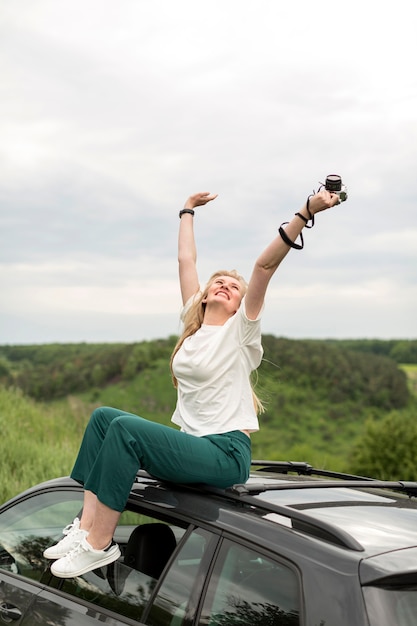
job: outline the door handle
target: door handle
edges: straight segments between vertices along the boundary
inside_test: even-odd
[[[19,620],[22,616],[22,612],[16,607],[10,604],[6,603],[1,603],[0,606],[0,616],[1,618],[5,618],[11,620]]]

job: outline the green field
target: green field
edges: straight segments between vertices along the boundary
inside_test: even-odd
[[[318,467],[391,478],[417,479],[417,463],[414,459],[417,442],[417,363],[395,362],[390,354],[399,346],[394,342],[371,342],[298,341],[265,336],[265,359],[258,371],[257,391],[266,405],[266,413],[260,417],[261,431],[252,436],[253,458],[261,458],[306,461]],[[88,344],[0,347],[0,424],[2,435],[0,442],[0,498],[2,502],[32,484],[70,472],[89,415],[96,406],[105,405],[115,406],[168,425],[175,405],[176,392],[172,385],[168,364],[175,337],[165,340],[135,344]],[[415,342],[410,342],[411,359],[415,352]],[[406,346],[401,342],[402,358]]]
[[[417,364],[400,364],[400,368],[406,373],[408,381],[409,388],[411,393],[417,396]]]

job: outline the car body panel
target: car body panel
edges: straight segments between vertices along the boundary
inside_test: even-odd
[[[360,577],[362,584],[366,585],[374,583],[380,584],[385,581],[388,585],[388,580],[392,581],[398,577],[402,577],[417,583],[417,547],[410,547],[412,548],[403,549],[381,554],[364,560],[360,565]]]
[[[381,583],[385,580],[417,581],[417,503],[403,495],[386,490],[344,488],[342,484],[321,490],[318,479],[302,479],[311,482],[297,489],[298,476],[261,475],[265,490],[253,495],[237,496],[238,490],[219,490],[198,486],[171,485],[141,474],[137,477],[127,504],[126,519],[116,530],[115,538],[124,553],[136,527],[151,521],[169,525],[176,537],[176,548],[142,600],[134,595],[142,589],[140,574],[124,565],[123,558],[114,567],[102,568],[78,578],[64,581],[51,575],[48,562],[41,557],[43,548],[59,538],[62,529],[81,509],[82,487],[67,477],[47,481],[22,493],[0,507],[0,623],[7,623],[7,613],[17,626],[90,626],[101,623],[117,626],[145,624],[151,626],[205,626],[224,623],[225,614],[213,615],[214,608],[231,611],[231,619],[241,619],[222,592],[222,586],[231,583],[234,569],[234,594],[245,593],[248,600],[256,592],[258,599],[250,607],[260,606],[261,592],[267,607],[267,587],[280,570],[296,589],[296,609],[273,619],[271,624],[362,626],[392,626],[378,607],[383,605],[394,611],[389,595]],[[257,626],[268,618],[266,612],[253,614],[251,626]],[[242,562],[231,568],[229,555],[237,553]],[[257,474],[252,474],[247,485],[261,484]],[[352,544],[344,545],[344,537],[352,537]],[[195,551],[204,537],[204,550]],[[276,598],[280,596],[280,582],[276,586]]]

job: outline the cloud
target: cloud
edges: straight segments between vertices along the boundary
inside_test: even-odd
[[[164,336],[167,329],[177,329],[179,301],[176,254],[178,212],[189,194],[201,189],[220,193],[216,202],[198,211],[195,222],[202,282],[218,267],[235,267],[248,277],[256,256],[329,173],[341,173],[350,193],[348,202],[317,218],[314,229],[305,233],[305,250],[291,252],[271,284],[263,327],[292,336],[343,336],[415,337],[416,280],[415,177],[417,154],[417,89],[414,77],[415,42],[413,21],[402,19],[412,8],[408,1],[394,7],[371,7],[357,0],[340,6],[326,0],[286,3],[213,0],[209,3],[126,0],[17,1],[4,6],[0,38],[3,75],[0,91],[0,203],[0,290],[0,343],[120,339],[127,340]]]

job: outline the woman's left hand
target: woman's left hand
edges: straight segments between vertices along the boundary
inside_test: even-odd
[[[338,194],[330,192],[324,189],[309,198],[309,211],[313,214],[326,210],[340,203],[340,200]]]

